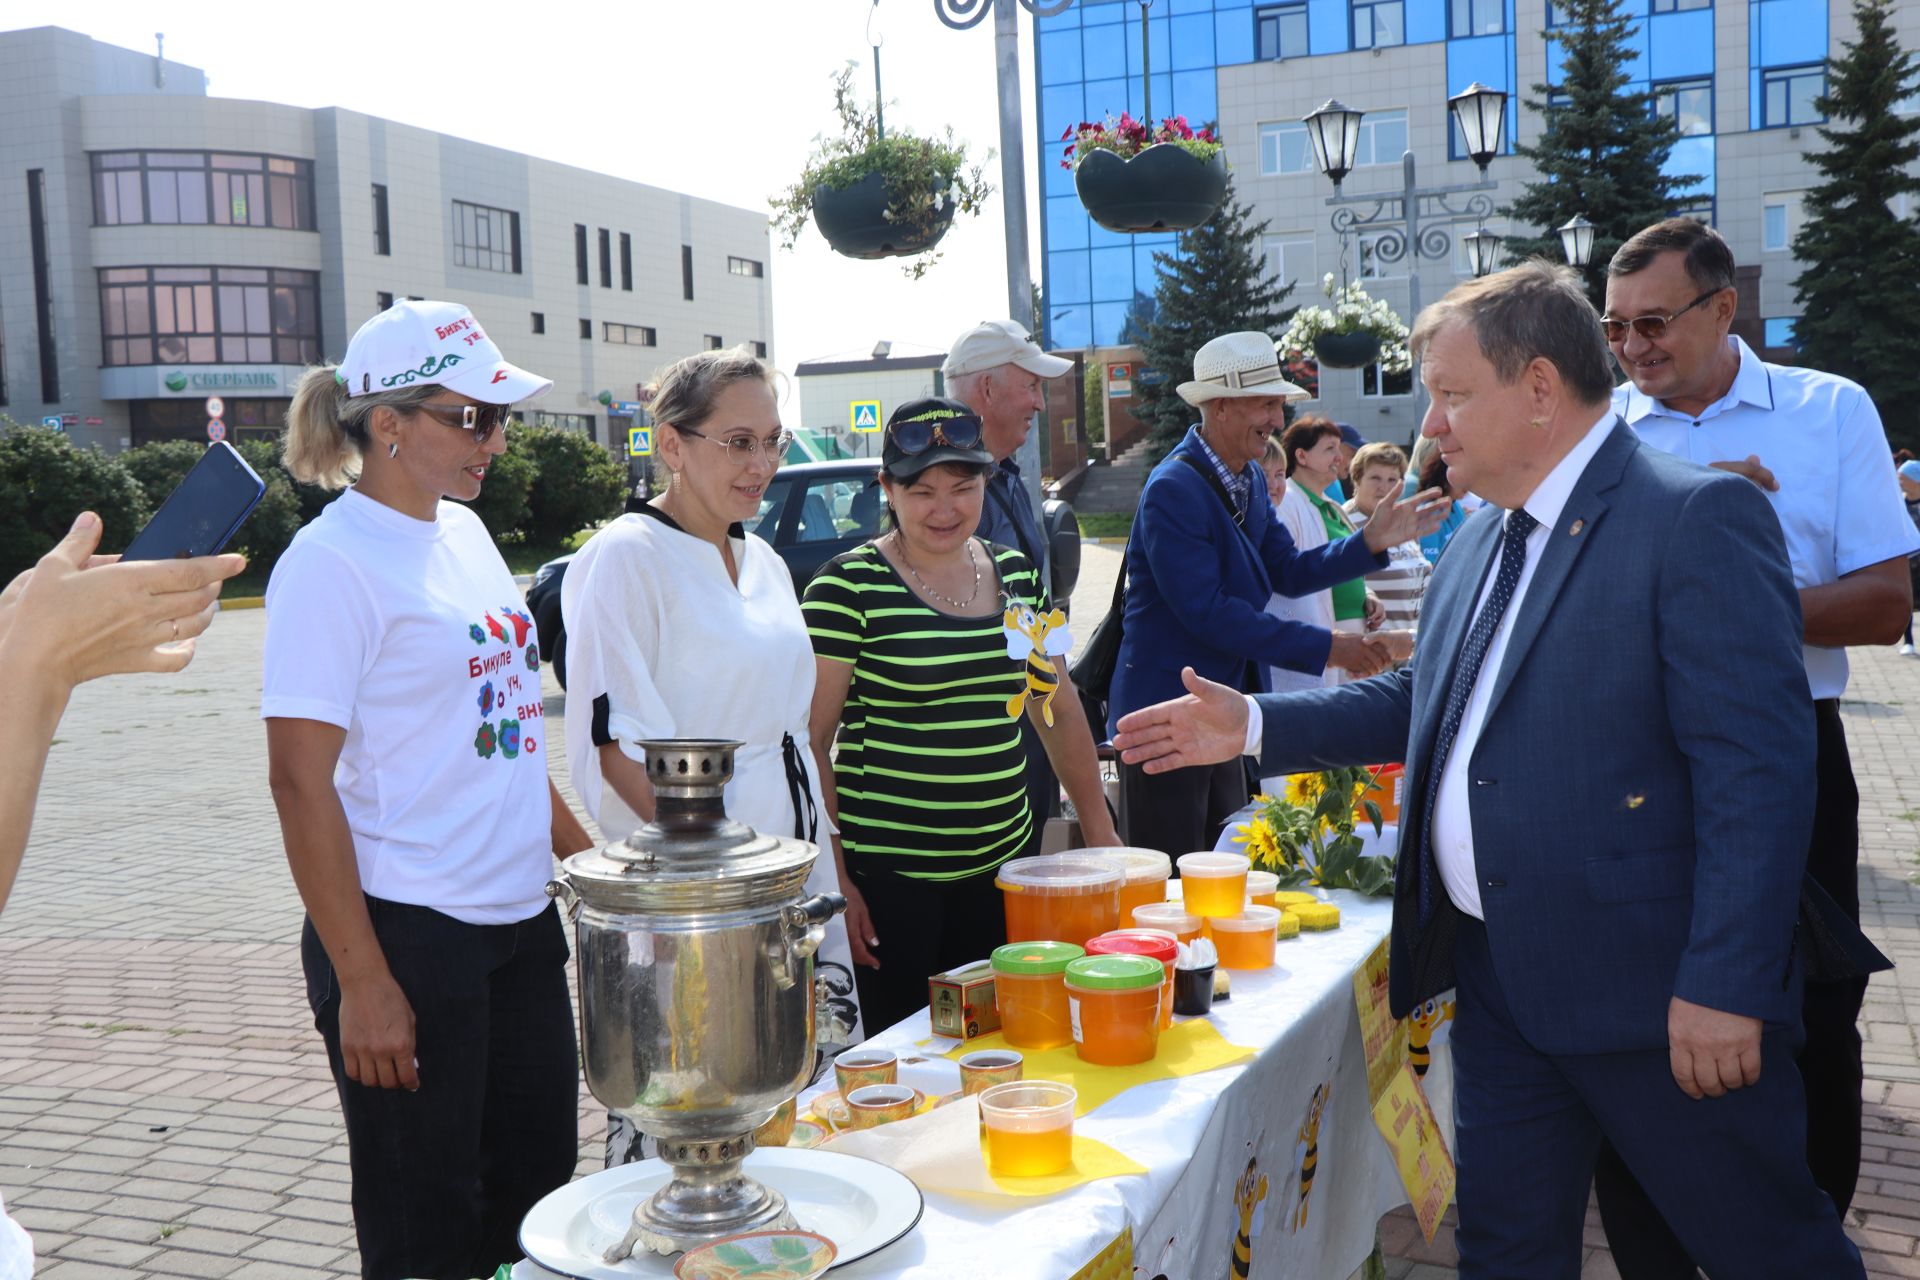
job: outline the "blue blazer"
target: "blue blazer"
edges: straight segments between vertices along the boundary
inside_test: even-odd
[[[1126,601],[1121,643],[1110,691],[1109,735],[1122,714],[1185,694],[1179,671],[1189,665],[1206,678],[1248,691],[1265,690],[1268,664],[1316,674],[1324,670],[1331,645],[1331,632],[1265,612],[1274,592],[1296,597],[1329,588],[1386,565],[1386,557],[1373,555],[1358,534],[1303,553],[1274,513],[1262,477],[1256,476],[1243,531],[1237,527],[1221,495],[1201,472],[1179,458],[1189,454],[1209,476],[1213,470],[1197,438],[1197,426],[1151,473],[1143,489],[1127,551]],[[1249,689],[1248,663],[1257,667]]]
[[[1801,658],[1801,613],[1779,525],[1757,486],[1643,446],[1617,421],[1575,487],[1520,605],[1495,682],[1482,732],[1468,766],[1476,870],[1494,963],[1516,1026],[1543,1053],[1564,1054],[1664,1048],[1671,997],[1780,1024],[1796,1016],[1790,948],[1813,817],[1815,729]],[[1502,511],[1488,507],[1470,517],[1437,567],[1422,607],[1421,644],[1411,667],[1347,686],[1262,698],[1266,773],[1404,758],[1407,768],[1391,949],[1391,1004],[1396,1015],[1452,984],[1452,940],[1460,916],[1437,881],[1426,926],[1417,918],[1430,760],[1453,670],[1496,553]]]

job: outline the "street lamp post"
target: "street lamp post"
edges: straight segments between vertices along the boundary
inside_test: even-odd
[[[1562,241],[1563,253],[1568,264],[1582,271],[1590,265],[1595,237],[1596,226],[1586,219],[1583,214],[1577,213],[1568,221],[1556,230]]]
[[[1363,113],[1332,100],[1304,118],[1316,165],[1334,184],[1332,228],[1342,236],[1376,227],[1384,229],[1372,252],[1382,262],[1408,261],[1409,321],[1416,319],[1421,309],[1420,258],[1436,260],[1450,256],[1453,238],[1446,221],[1469,216],[1481,221],[1494,210],[1488,193],[1498,185],[1486,176],[1489,163],[1502,143],[1507,93],[1475,82],[1448,100],[1450,116],[1460,126],[1469,155],[1479,168],[1479,182],[1422,188],[1417,185],[1415,157],[1409,149],[1402,157],[1403,183],[1400,192],[1342,195],[1340,185],[1354,167]],[[1491,269],[1499,238],[1481,230],[1465,238],[1476,276]],[[1422,389],[1417,376],[1413,380],[1417,424]],[[1356,213],[1354,206],[1371,205],[1365,213]],[[1456,207],[1455,196],[1471,197]]]

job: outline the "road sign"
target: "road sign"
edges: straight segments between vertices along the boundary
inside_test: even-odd
[[[878,432],[881,428],[881,403],[877,400],[850,400],[850,427],[852,431],[864,433]]]
[[[1159,370],[1143,365],[1136,370],[1135,381],[1141,386],[1156,386],[1164,384],[1167,380],[1166,374]]]
[[[41,427],[49,428],[57,431],[62,429],[63,425],[61,417],[57,415],[52,415],[41,418]]]
[[[1133,393],[1132,378],[1132,365],[1127,363],[1115,363],[1108,366],[1107,379],[1107,394],[1110,399],[1131,397]]]
[[[636,426],[628,430],[628,456],[649,456],[653,454],[652,427]]]
[[[224,400],[218,396],[208,396],[205,402],[205,409],[208,419],[213,420],[224,418]]]
[[[207,432],[208,437],[211,442],[219,442],[225,439],[226,427],[223,420],[219,418],[213,418],[208,421]]]
[[[63,414],[61,417],[61,422],[63,426],[68,427],[79,425],[80,419],[78,415],[70,414]]]

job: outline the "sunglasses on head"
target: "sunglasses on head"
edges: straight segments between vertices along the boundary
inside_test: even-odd
[[[1701,294],[1685,306],[1666,316],[1651,314],[1625,319],[1603,316],[1600,321],[1608,343],[1616,343],[1625,340],[1629,329],[1648,341],[1657,341],[1662,338],[1670,325],[1681,316],[1698,307],[1723,290],[1715,288]]]
[[[965,449],[977,448],[980,444],[982,432],[981,420],[974,416],[954,416],[934,419],[913,419],[892,424],[888,429],[897,447],[905,456],[915,456],[937,446]]]
[[[427,403],[415,406],[413,411],[425,414],[447,427],[473,431],[475,446],[483,444],[498,430],[508,422],[512,411],[512,405],[470,404],[459,405]]]

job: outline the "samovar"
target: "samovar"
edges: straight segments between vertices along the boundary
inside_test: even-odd
[[[623,842],[570,856],[546,890],[574,908],[585,1077],[593,1096],[658,1141],[660,1158],[671,1168],[671,1181],[635,1208],[628,1235],[605,1255],[609,1262],[629,1257],[637,1245],[668,1255],[732,1233],[795,1226],[783,1196],[742,1171],[742,1160],[754,1149],[753,1130],[810,1082],[815,1052],[813,958],[831,918],[846,907],[838,893],[806,897],[803,889],[819,850],[799,839],[761,835],[725,816],[723,794],[740,743],[716,740],[661,740],[642,743],[657,817]]]

